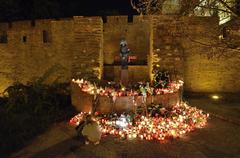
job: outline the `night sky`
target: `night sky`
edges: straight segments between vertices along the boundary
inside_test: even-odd
[[[127,15],[138,14],[132,8],[130,4],[129,0],[0,0],[0,21],[9,21],[18,20],[31,19],[54,18],[58,18],[71,17],[75,15],[87,15],[91,16],[96,15]]]
[[[133,15],[138,13],[134,10],[133,10],[130,4],[130,0],[0,0],[0,21],[4,21],[27,20],[37,19],[54,18],[58,18],[71,17],[77,15],[93,16],[96,15],[102,16],[107,15]],[[240,0],[237,0],[236,10],[240,13]]]

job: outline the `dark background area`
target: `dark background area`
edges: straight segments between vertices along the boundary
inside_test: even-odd
[[[130,0],[0,0],[0,21],[4,21],[27,20],[39,19],[54,18],[60,18],[71,17],[77,15],[93,16],[96,15],[102,16],[109,15],[134,15],[138,13],[131,8]],[[236,0],[237,4],[235,8],[237,11],[237,13],[240,13],[240,0]]]
[[[99,15],[103,16],[108,15],[133,15],[138,13],[131,8],[130,0],[0,0],[0,21],[4,21],[27,20],[39,19],[56,18],[60,18],[71,17],[75,15],[81,15],[90,16]],[[235,9],[240,13],[240,0],[237,0],[237,5]]]
[[[105,15],[129,15],[138,14],[132,8],[129,0],[0,0],[0,21],[4,21],[27,20],[37,19],[50,18],[58,18],[71,17],[75,15],[84,15],[89,16],[100,15],[104,16]]]

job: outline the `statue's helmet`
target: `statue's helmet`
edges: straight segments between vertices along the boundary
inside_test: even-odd
[[[120,46],[126,46],[127,44],[127,42],[123,37],[120,42]]]

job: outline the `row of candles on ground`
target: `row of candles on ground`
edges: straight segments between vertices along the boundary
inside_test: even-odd
[[[198,108],[188,106],[185,102],[180,105],[177,105],[173,107],[171,111],[171,115],[167,117],[162,117],[158,116],[154,117],[148,117],[141,115],[137,116],[132,121],[129,115],[122,115],[118,118],[117,115],[110,117],[96,117],[96,120],[100,126],[101,131],[103,136],[109,134],[115,135],[121,138],[126,138],[131,139],[138,138],[142,139],[151,140],[155,139],[161,141],[167,138],[176,138],[180,137],[186,133],[192,131],[197,128],[201,128],[206,125],[209,114],[204,114],[202,110],[196,109]],[[83,117],[84,113],[81,113],[70,120],[70,124],[76,125]]]
[[[79,80],[81,79],[74,80],[76,79],[72,79],[72,82],[78,84],[82,91],[87,93],[90,94],[94,95],[98,94],[102,96],[110,96],[114,97],[125,96],[135,96],[142,95],[144,96],[157,94],[158,95],[160,94],[173,93],[179,90],[183,85],[183,81],[179,80],[178,82],[173,82],[169,84],[168,88],[164,89],[160,88],[154,88],[150,86],[149,87],[149,83],[145,84],[147,85],[145,86],[142,84],[139,85],[139,91],[131,89],[132,90],[126,90],[125,86],[120,89],[115,89],[112,87],[107,87],[103,88],[101,87],[97,87],[96,84],[93,84],[89,81],[83,79]]]

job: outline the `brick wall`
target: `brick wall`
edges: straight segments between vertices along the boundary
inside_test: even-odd
[[[104,37],[104,50],[103,48],[104,56],[104,63],[107,64],[113,64],[114,62],[114,58],[118,56],[119,56],[120,44],[119,46],[120,41],[123,37],[127,40],[128,46],[130,50],[130,54],[128,55],[135,56],[136,56],[138,61],[147,61],[147,57],[149,53],[149,45],[150,47],[149,40],[150,28],[149,17],[145,16],[141,17],[142,16],[135,16],[131,17],[125,16],[109,16],[105,18],[103,37]]]
[[[151,74],[152,70],[156,67],[170,71],[173,75],[173,78],[179,79],[183,78],[185,82],[185,90],[197,92],[238,92],[240,89],[239,64],[240,60],[239,51],[223,48],[219,39],[220,32],[217,18],[205,17],[188,17],[166,16],[158,16],[146,17],[134,16],[132,20],[126,16],[108,17],[105,24],[100,17],[78,17],[68,19],[54,20],[36,20],[34,23],[30,21],[24,21],[14,22],[10,24],[6,23],[0,23],[0,33],[7,32],[8,36],[8,43],[0,43],[0,92],[8,86],[17,81],[25,83],[43,76],[46,80],[46,83],[50,83],[56,80],[63,82],[69,82],[72,77],[78,77],[101,78],[103,75],[103,63],[112,64],[115,56],[119,55],[119,41],[122,36],[126,37],[132,54],[138,56],[140,60],[146,60],[148,56],[149,72],[146,66],[132,69],[132,74],[135,74],[135,78],[148,77],[147,73]],[[49,42],[43,42],[43,31],[47,31],[49,36]],[[111,74],[110,70],[107,75]],[[113,69],[117,72],[117,68]],[[117,77],[117,73],[114,77]]]
[[[201,92],[238,92],[240,89],[240,84],[238,72],[239,72],[239,65],[240,59],[237,51],[230,49],[225,49],[224,46],[219,39],[219,33],[218,22],[217,18],[208,18],[204,17],[200,18],[193,17],[189,18],[185,18],[185,32],[183,37],[182,42],[184,49],[184,73],[185,89],[186,91]]]
[[[219,38],[219,29],[217,26],[218,22],[217,18],[194,18],[194,17],[186,19],[187,29],[186,35],[182,41],[184,45],[185,50],[184,57],[185,85],[185,91],[204,92],[240,92],[240,78],[238,74],[239,70],[240,70],[239,65],[240,60],[239,51],[235,51],[234,49],[227,49],[223,47],[226,45],[222,44]]]
[[[152,73],[155,69],[160,69],[163,71],[169,71],[172,75],[171,79],[182,79],[183,77],[183,52],[184,52],[182,47],[181,40],[183,32],[183,28],[182,27],[183,21],[177,17],[175,16],[152,16],[152,28],[151,32],[150,45],[151,45],[149,62],[150,66],[150,73],[151,79],[153,78]]]
[[[1,55],[3,57],[0,63],[1,69],[1,86],[1,91],[14,82],[18,81],[24,83],[43,77],[43,81],[46,83],[51,83],[57,80],[60,82],[70,81],[71,72],[72,52],[71,50],[72,46],[72,31],[73,27],[71,19],[70,20],[64,19],[60,21],[50,20],[38,20],[34,22],[34,24],[30,21],[23,21],[15,22],[11,24],[1,24],[0,29],[1,28],[7,31],[8,39],[8,43],[1,43],[0,46]],[[47,32],[47,41],[43,42],[43,31]],[[1,27],[3,25],[8,27]]]
[[[0,59],[1,57],[0,64],[0,68],[1,66],[0,73],[0,92],[4,91],[3,90],[14,82],[14,66],[15,66],[12,61],[14,58],[14,54],[10,53],[8,49],[8,45],[4,44],[0,44]]]
[[[102,21],[101,17],[74,17],[74,40],[73,47],[74,49],[73,54],[74,52],[73,61],[73,77],[82,78],[88,78],[92,79],[97,78],[101,79],[102,77],[103,65],[103,30]]]

